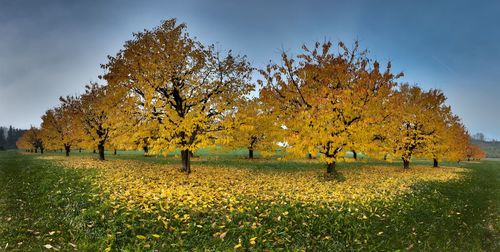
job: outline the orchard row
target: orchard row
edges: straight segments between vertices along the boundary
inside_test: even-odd
[[[319,156],[326,164],[328,173],[336,174],[335,164],[348,151],[385,159],[402,159],[404,168],[408,168],[413,157],[433,159],[435,167],[442,160],[458,161],[468,158],[480,158],[484,156],[481,150],[469,144],[469,135],[460,120],[445,103],[446,96],[439,90],[424,91],[419,87],[397,82],[403,73],[392,73],[390,63],[384,66],[368,57],[367,51],[360,49],[357,41],[351,48],[342,43],[334,45],[330,42],[316,43],[311,47],[303,46],[301,53],[295,56],[283,52],[279,63],[271,63],[263,69],[252,68],[246,57],[218,50],[213,45],[205,46],[187,33],[185,24],[178,24],[174,18],[153,29],[136,33],[115,56],[108,56],[108,62],[102,65],[105,75],[99,76],[107,85],[90,83],[82,95],[61,97],[59,106],[49,110],[42,116],[43,121],[40,128],[31,128],[18,142],[18,148],[27,149],[65,149],[68,156],[72,148],[98,149],[100,159],[104,159],[105,148],[122,149],[141,149],[150,154],[163,154],[181,149],[182,171],[190,173],[190,158],[193,152],[201,148],[212,146],[231,148],[247,148],[252,159],[254,150],[271,155],[278,151],[287,157]],[[252,71],[259,71],[261,78],[256,82],[251,81]],[[250,95],[257,89],[259,96]]]

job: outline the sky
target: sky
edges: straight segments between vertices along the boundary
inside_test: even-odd
[[[261,1],[219,0],[193,1],[189,0],[177,1],[78,1],[0,0],[0,125],[12,125],[19,128],[27,128],[31,125],[38,126],[41,122],[40,118],[47,109],[58,105],[60,96],[81,94],[86,84],[97,79],[103,72],[99,65],[107,62],[107,55],[115,55],[122,47],[125,41],[132,38],[132,33],[155,27],[163,20],[174,18],[188,25],[188,32],[206,44],[215,44],[220,48],[247,55],[254,67],[262,68],[270,61],[278,61],[281,50],[294,54],[299,53],[301,45],[328,40],[335,42],[342,41],[351,46],[358,39],[362,48],[369,49],[370,58],[384,62],[391,61],[394,72],[404,72],[405,76],[400,81],[418,85],[426,89],[436,88],[442,90],[448,98],[447,103],[462,120],[471,133],[482,132],[489,138],[500,139],[500,61],[500,1],[411,1],[407,0],[391,1]]]

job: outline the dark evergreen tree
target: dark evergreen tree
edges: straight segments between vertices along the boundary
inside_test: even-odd
[[[7,127],[0,127],[0,147],[3,147],[3,149],[15,149],[17,148],[16,143],[17,141],[25,130],[15,128],[12,126]]]
[[[4,128],[2,127],[0,127],[0,150],[6,149],[6,141],[4,132]]]
[[[6,147],[10,149],[15,148],[15,142],[16,140],[14,138],[14,130],[12,126],[9,126],[9,128],[7,132],[7,145]],[[14,146],[11,144],[14,143]]]

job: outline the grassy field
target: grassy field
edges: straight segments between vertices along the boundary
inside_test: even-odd
[[[244,151],[220,155],[198,154],[202,157],[193,159],[193,174],[187,175],[178,173],[179,160],[174,157],[142,157],[140,153],[120,152],[118,156],[109,155],[106,162],[95,161],[91,153],[77,153],[68,159],[57,153],[39,155],[5,151],[0,153],[0,250],[59,250],[63,251],[80,250],[88,251],[105,250],[212,250],[267,249],[336,251],[353,250],[392,251],[396,250],[499,251],[500,162],[490,161],[450,164],[437,169],[430,167],[429,162],[420,161],[409,171],[400,170],[400,163],[368,162],[348,162],[338,164],[345,181],[336,181],[324,176],[324,165],[314,160],[279,161],[270,159],[249,160],[242,158]]]

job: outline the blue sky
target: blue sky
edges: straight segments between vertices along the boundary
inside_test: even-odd
[[[236,52],[247,55],[255,67],[262,67],[271,60],[277,61],[281,48],[296,54],[301,45],[327,40],[337,41],[341,40],[349,44],[359,39],[362,47],[370,50],[370,57],[385,62],[390,60],[395,71],[404,71],[405,77],[401,80],[424,87],[443,89],[454,112],[459,115],[472,133],[483,132],[487,137],[500,139],[500,117],[497,111],[500,107],[500,61],[500,1],[254,1],[23,1],[0,0],[0,125],[12,125],[23,128],[39,124],[44,111],[58,104],[58,96],[82,93],[85,84],[96,80],[101,71],[100,64],[105,63],[107,55],[116,53],[134,32],[157,26],[161,20],[175,17],[181,22],[187,23],[189,33],[206,43],[215,43],[223,49],[232,49]]]

